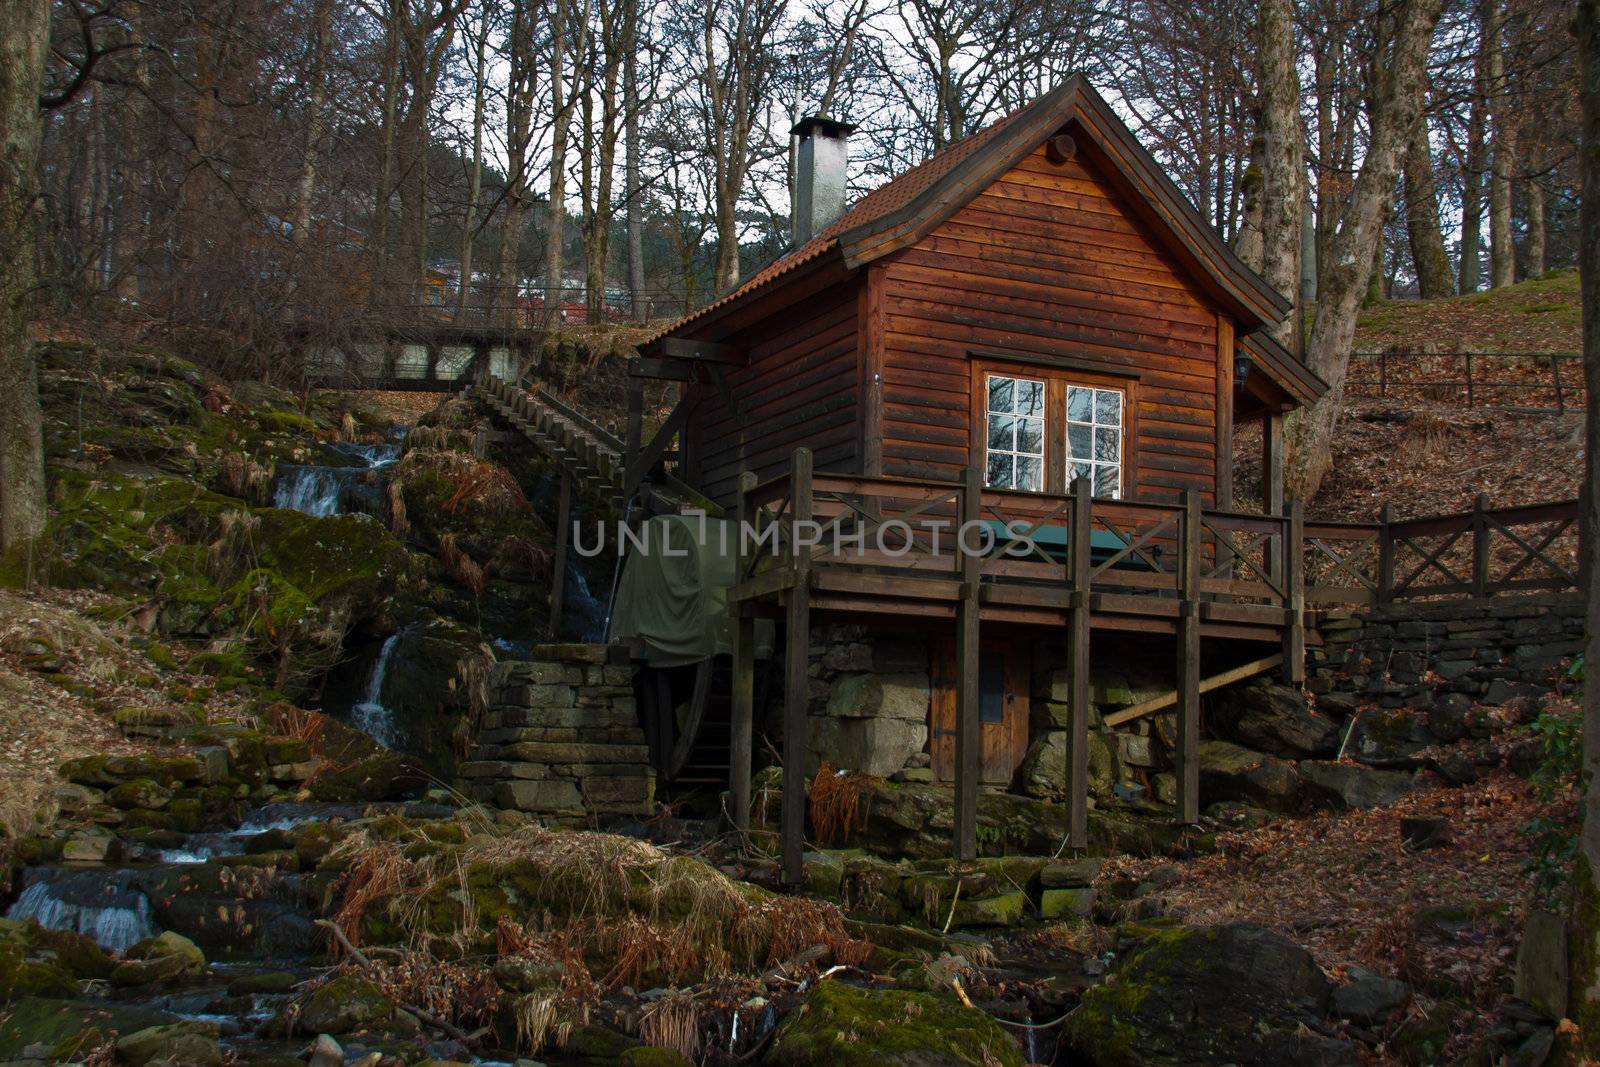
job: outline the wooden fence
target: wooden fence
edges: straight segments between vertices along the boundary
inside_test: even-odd
[[[1346,382],[1347,397],[1390,397],[1485,406],[1512,407],[1533,412],[1565,414],[1569,406],[1581,407],[1584,397],[1584,382],[1579,353],[1382,351],[1353,353],[1351,360],[1351,375]]]

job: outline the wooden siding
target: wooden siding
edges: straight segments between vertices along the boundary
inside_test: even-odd
[[[728,342],[750,353],[747,366],[725,368],[726,392],[713,381],[699,381],[690,387],[689,450],[692,484],[713,500],[726,506],[734,501],[739,473],[751,469],[762,481],[787,472],[791,450],[803,446],[813,450],[815,470],[856,472],[859,452],[858,282],[853,281],[827,290],[801,304],[769,318],[766,330],[729,337]]]
[[[1048,161],[1041,147],[915,245],[887,259],[874,285],[881,284],[883,395],[881,459],[883,474],[955,479],[968,460],[972,433],[971,360],[1017,359],[1137,378],[1131,462],[1134,497],[1173,500],[1184,487],[1201,490],[1209,504],[1216,489],[1219,317],[1170,255],[1082,154],[1061,166]],[[1051,427],[1051,447],[1060,448],[1060,427]]]

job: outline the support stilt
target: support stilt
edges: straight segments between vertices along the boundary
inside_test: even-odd
[[[747,830],[750,810],[751,770],[753,734],[755,620],[744,605],[735,605],[735,614],[731,706],[729,777],[733,824],[740,830]],[[739,481],[736,536],[740,537],[737,559],[737,581],[745,575],[742,532],[751,515],[744,495],[757,484],[755,474],[747,471],[741,474]]]
[[[957,556],[961,577],[961,590],[957,610],[956,661],[955,813],[954,858],[969,861],[977,856],[977,793],[979,784],[980,670],[980,586],[982,557],[965,550],[958,535]],[[961,528],[974,528],[980,516],[982,480],[976,467],[964,469],[960,511]]]
[[[803,883],[803,840],[806,810],[805,771],[807,752],[806,721],[809,696],[810,562],[809,550],[796,545],[792,537],[787,547],[793,554],[794,585],[788,592],[783,730],[782,811],[781,839],[784,883],[795,887]],[[794,451],[791,463],[791,531],[812,520],[812,452],[803,448]]]
[[[564,577],[566,571],[571,522],[572,487],[570,474],[563,469],[560,478],[557,520],[555,534],[555,552],[550,600],[550,629],[553,639],[560,640],[564,601]]]
[[[1178,620],[1176,665],[1178,698],[1177,707],[1178,821],[1185,825],[1197,822],[1199,817],[1199,765],[1201,642],[1199,593],[1202,570],[1201,539],[1201,502],[1194,490],[1185,490],[1179,578],[1181,600]]]
[[[1090,629],[1089,589],[1091,581],[1091,488],[1088,478],[1080,477],[1074,481],[1070,530],[1071,544],[1069,559],[1071,591],[1068,622],[1069,722],[1067,769],[1067,788],[1069,811],[1069,846],[1084,849],[1088,843],[1087,805],[1088,795],[1087,739],[1089,715]]]

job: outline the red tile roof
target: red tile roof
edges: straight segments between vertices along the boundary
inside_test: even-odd
[[[984,146],[1017,117],[1034,105],[1029,104],[941,150],[922,163],[906,171],[861,197],[850,209],[802,247],[787,252],[762,268],[724,295],[685,316],[641,343],[646,344],[677,332],[714,310],[741,299],[752,292],[837,248],[839,235],[854,228],[877,220],[901,208]]]

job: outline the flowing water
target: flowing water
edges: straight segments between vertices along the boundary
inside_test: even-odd
[[[367,511],[381,503],[381,494],[367,482],[367,473],[387,467],[398,459],[401,446],[399,442],[377,444],[337,443],[328,447],[357,462],[349,466],[279,464],[273,506],[296,510],[319,518],[350,511],[349,503],[359,504],[358,510]]]
[[[569,560],[566,571],[563,601],[563,637],[568,640],[591,643],[604,641],[609,610],[607,601],[593,595],[585,575]]]
[[[392,750],[400,746],[393,712],[383,703],[384,684],[391,658],[396,647],[409,630],[402,629],[394,632],[386,640],[368,678],[365,694],[362,700],[351,708],[350,723],[367,734],[380,744]]]

